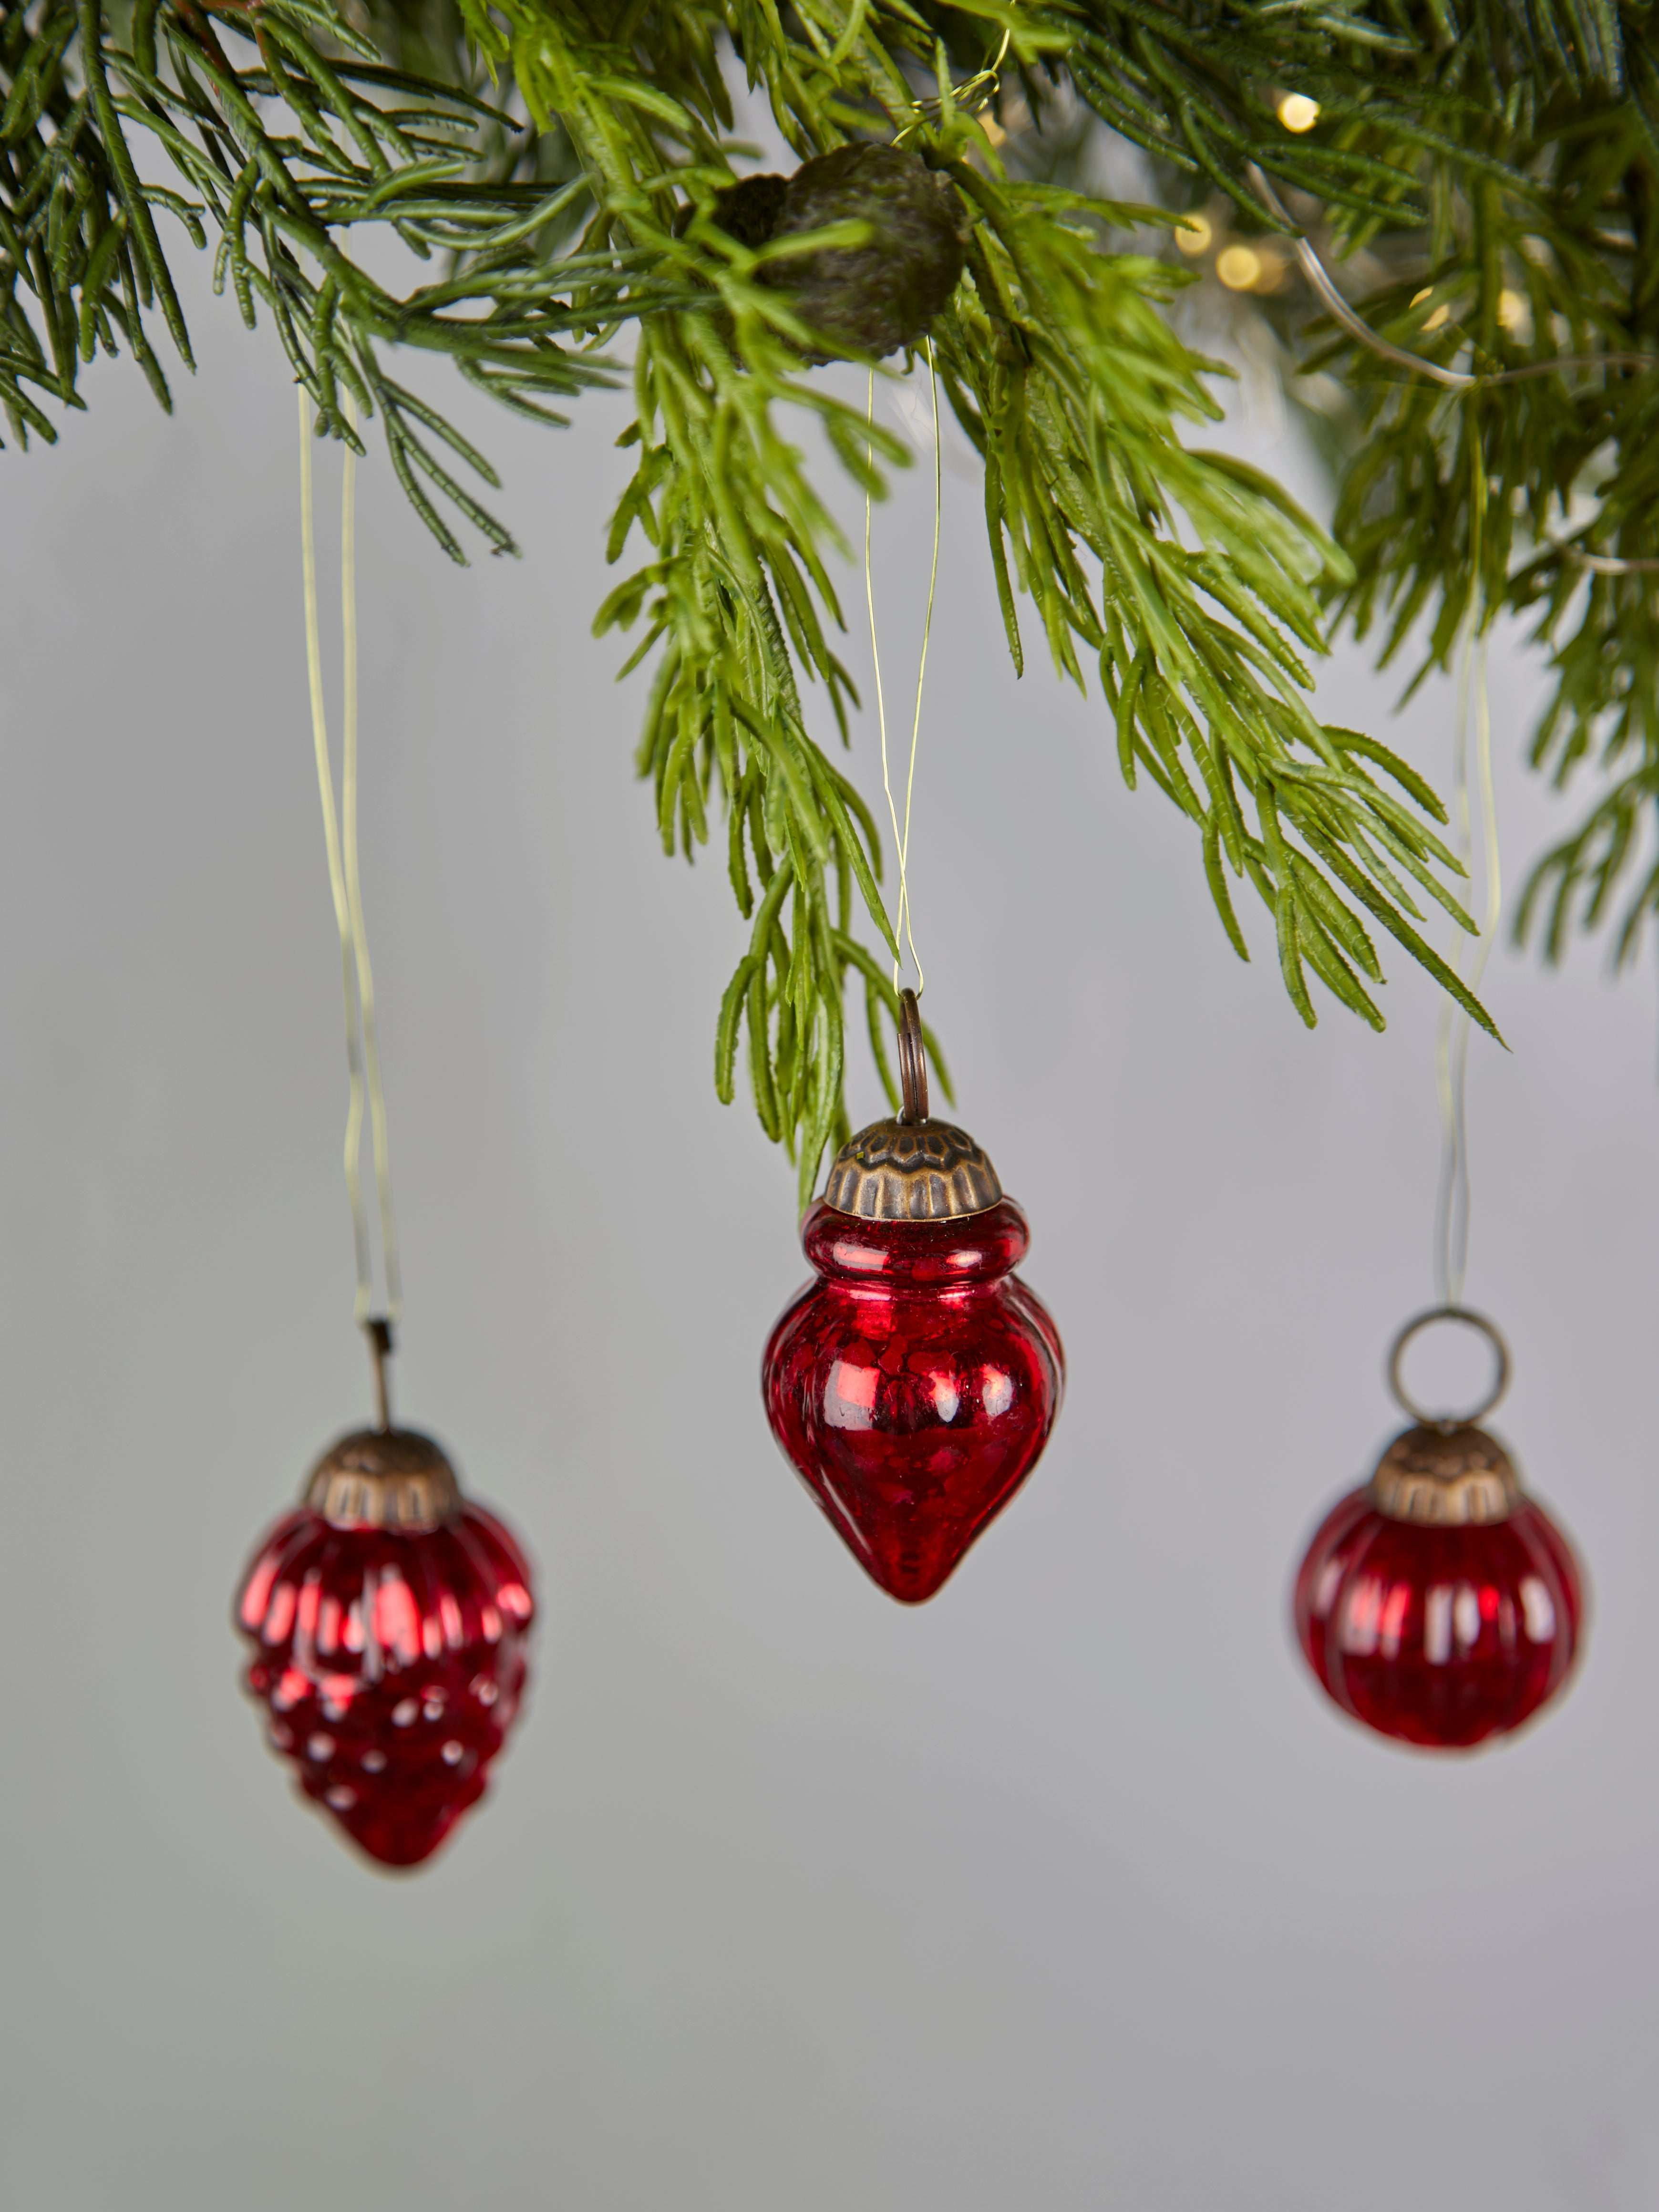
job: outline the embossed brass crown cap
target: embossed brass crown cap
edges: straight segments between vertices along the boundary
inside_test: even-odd
[[[983,1212],[1002,1199],[1002,1188],[989,1158],[967,1133],[952,1124],[930,1121],[927,1062],[916,993],[907,988],[899,994],[898,1059],[903,1106],[900,1115],[876,1121],[858,1133],[839,1151],[826,1184],[823,1200],[836,1210],[863,1218],[920,1221],[951,1220]]]
[[[1510,1356],[1506,1343],[1496,1327],[1482,1315],[1457,1304],[1444,1304],[1418,1314],[1400,1330],[1391,1348],[1387,1369],[1391,1391],[1416,1425],[1397,1436],[1386,1449],[1369,1486],[1376,1509],[1396,1520],[1423,1525],[1476,1525],[1504,1520],[1522,1500],[1520,1485],[1507,1454],[1492,1437],[1475,1425],[1503,1396],[1510,1377]],[[1492,1378],[1486,1396],[1462,1415],[1440,1417],[1415,1402],[1404,1382],[1403,1358],[1409,1344],[1425,1329],[1444,1322],[1458,1325],[1485,1337],[1496,1359]]]
[[[1520,1486],[1509,1455],[1492,1436],[1470,1422],[1451,1425],[1419,1425],[1402,1432],[1389,1444],[1371,1479],[1370,1492],[1377,1510],[1392,1518],[1420,1525],[1453,1526],[1489,1524],[1506,1518],[1522,1498]]]
[[[306,1484],[304,1504],[337,1526],[346,1528],[380,1527],[415,1534],[438,1527],[459,1511],[462,1494],[452,1465],[433,1440],[416,1431],[387,1429],[356,1431],[340,1437],[319,1460]]]
[[[984,1211],[1002,1199],[1002,1187],[989,1158],[969,1134],[952,1124],[928,1120],[912,1124],[890,1117],[871,1124],[843,1146],[832,1167],[824,1193],[825,1202],[841,1212],[867,1218],[927,1221],[957,1218]]]

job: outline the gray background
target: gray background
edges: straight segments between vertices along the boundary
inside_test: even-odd
[[[643,695],[588,633],[626,402],[585,402],[574,431],[545,434],[428,380],[499,462],[526,558],[451,571],[408,513],[379,452],[362,480],[366,889],[378,973],[409,1304],[398,1394],[534,1547],[544,1606],[532,1703],[487,1805],[424,1877],[377,1880],[292,1800],[238,1691],[227,1600],[248,1547],[327,1439],[368,1409],[337,1158],[344,1100],[335,951],[307,720],[298,579],[294,396],[272,335],[246,337],[194,264],[186,297],[204,370],[165,421],[131,368],[100,368],[58,452],[5,456],[0,567],[5,1683],[3,2191],[20,2212],[313,2206],[418,2212],[514,2200],[590,2212],[1000,2212],[1009,2205],[1609,2212],[1654,2203],[1655,1493],[1650,1459],[1656,1132],[1651,965],[1615,991],[1592,951],[1553,979],[1504,951],[1488,994],[1515,1050],[1475,1049],[1474,1297],[1510,1329],[1519,1370],[1499,1425],[1589,1557],[1598,1612],[1571,1698],[1528,1739],[1463,1764],[1401,1755],[1345,1725],[1304,1679],[1285,1632],[1286,1581],[1313,1522],[1391,1432],[1379,1362],[1391,1330],[1431,1292],[1433,996],[1395,953],[1382,1040],[1334,1009],[1309,1036],[1285,1003],[1258,917],[1244,970],[1207,908],[1194,839],[1156,793],[1124,792],[1102,708],[1006,663],[972,484],[951,471],[915,835],[917,925],[965,1119],[1034,1220],[1030,1277],[1055,1312],[1072,1360],[1064,1420],[1030,1486],[933,1607],[904,1613],[866,1584],[775,1454],[755,1389],[764,1332],[801,1275],[789,1169],[708,1081],[714,1009],[743,940],[719,857],[667,862],[629,765]],[[1493,670],[1504,834],[1511,883],[1565,815],[1516,766],[1539,678],[1515,646]],[[878,523],[890,682],[914,665],[928,518],[921,470]],[[1395,692],[1345,652],[1320,695],[1333,716],[1381,726]],[[1396,725],[1398,741],[1444,783],[1450,702],[1441,686]],[[1237,434],[1319,497],[1297,440],[1262,417]],[[867,722],[852,769],[879,791]]]

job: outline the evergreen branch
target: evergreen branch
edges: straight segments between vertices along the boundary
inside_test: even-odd
[[[465,380],[537,420],[623,372],[603,349],[627,335],[637,412],[607,554],[644,550],[599,611],[652,665],[639,757],[665,848],[690,856],[723,817],[726,866],[750,936],[720,1005],[715,1082],[729,1098],[742,1056],[762,1125],[793,1154],[806,1198],[825,1146],[844,1131],[845,992],[857,983],[889,1094],[892,930],[874,821],[811,728],[821,696],[844,740],[854,687],[836,652],[838,531],[786,424],[812,422],[853,483],[878,496],[905,451],[810,374],[817,334],[784,289],[788,260],[863,232],[754,247],[726,234],[716,198],[735,175],[726,63],[734,50],[802,158],[860,136],[901,139],[945,179],[967,242],[967,275],[933,331],[947,403],[979,457],[998,605],[1018,668],[1024,597],[1060,678],[1098,676],[1127,783],[1147,776],[1198,830],[1204,875],[1230,942],[1249,957],[1227,880],[1249,880],[1271,911],[1286,992],[1312,1022],[1311,976],[1378,1027],[1369,915],[1490,1027],[1413,926],[1425,894],[1465,924],[1433,792],[1386,746],[1317,720],[1308,697],[1331,608],[1361,629],[1384,618],[1390,650],[1429,612],[1429,662],[1444,659],[1471,590],[1471,482],[1497,482],[1479,552],[1485,605],[1540,604],[1562,684],[1545,749],[1563,777],[1601,739],[1622,793],[1551,866],[1555,912],[1601,915],[1634,853],[1656,747],[1623,641],[1653,629],[1621,574],[1583,582],[1583,561],[1659,558],[1653,438],[1659,376],[1610,364],[1659,345],[1630,264],[1656,250],[1631,176],[1652,174],[1646,52],[1635,17],[1605,0],[1554,0],[1520,20],[1499,0],[1317,9],[1226,0],[804,0],[786,16],[763,0],[689,0],[586,14],[546,0],[373,1],[349,19],[323,0],[136,0],[124,49],[95,0],[0,0],[0,400],[16,434],[47,436],[95,347],[131,351],[167,404],[143,317],[157,310],[190,359],[155,210],[204,244],[248,325],[266,314],[327,435],[351,439],[343,388],[384,437],[398,479],[445,553],[463,559],[465,528],[505,551],[514,541],[461,475],[496,485],[484,453],[380,362],[393,346],[447,356]],[[1423,238],[1428,280],[1458,311],[1425,334],[1418,267],[1364,309],[1385,338],[1530,382],[1458,401],[1378,380],[1349,330],[1326,347],[1371,422],[1328,534],[1258,471],[1188,441],[1220,411],[1169,313],[1186,272],[1109,244],[1146,215],[1005,167],[970,109],[1003,96],[1018,85],[1039,130],[1065,83],[1158,157],[1172,198],[1212,184],[1254,225],[1275,222],[1252,179],[1318,199],[1335,248]],[[1611,442],[1630,465],[1561,551],[1540,554],[1553,515]],[[1569,379],[1512,339],[1499,307],[1517,280],[1551,344],[1608,365]],[[357,234],[390,231],[422,269],[404,289]],[[1286,133],[1268,88],[1320,102],[1316,131]],[[131,149],[143,136],[184,189],[141,180]]]

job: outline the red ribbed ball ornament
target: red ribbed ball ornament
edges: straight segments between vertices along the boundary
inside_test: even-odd
[[[1297,1573],[1292,1605],[1300,1649],[1320,1686],[1345,1713],[1382,1735],[1419,1748],[1465,1752],[1512,1733],[1538,1714],[1567,1683],[1579,1648],[1586,1614],[1583,1580],[1570,1543],[1543,1509],[1523,1492],[1507,1451],[1474,1421],[1422,1419],[1390,1442],[1369,1483],[1339,1501],[1316,1533]],[[1508,1358],[1490,1325],[1460,1312],[1422,1317],[1474,1319],[1499,1347],[1501,1389]]]
[[[1005,1196],[987,1157],[960,1128],[927,1119],[924,1086],[918,1115],[872,1124],[842,1149],[823,1197],[805,1216],[800,1238],[815,1274],[777,1322],[763,1355],[763,1389],[768,1419],[782,1450],[854,1556],[887,1595],[912,1605],[932,1597],[1029,1474],[1045,1445],[1061,1403],[1065,1366],[1059,1334],[1042,1303],[1012,1272],[1030,1243],[1025,1214]]]
[[[280,1519],[263,1540],[240,1584],[234,1619],[251,1649],[245,1686],[268,1711],[267,1741],[295,1767],[299,1788],[370,1857],[387,1868],[411,1869],[428,1859],[484,1791],[489,1769],[514,1725],[526,1684],[527,1638],[535,1614],[529,1567],[517,1541],[498,1519],[463,1497],[448,1460],[431,1440],[414,1431],[387,1428],[344,1436],[318,1462],[298,1510]]]

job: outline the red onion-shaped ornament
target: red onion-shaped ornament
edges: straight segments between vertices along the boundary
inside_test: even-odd
[[[385,1428],[348,1434],[329,1449],[309,1477],[301,1504],[268,1531],[241,1582],[234,1619],[251,1649],[245,1686],[267,1709],[269,1744],[294,1764],[302,1793],[326,1812],[369,1857],[389,1868],[410,1869],[428,1859],[485,1789],[488,1771],[514,1724],[526,1685],[527,1639],[534,1613],[529,1565],[514,1536],[491,1515],[463,1497],[450,1462],[431,1439],[411,1431]]]
[[[1381,1734],[1419,1748],[1466,1751],[1511,1733],[1528,1722],[1562,1689],[1573,1668],[1587,1614],[1583,1577],[1569,1541],[1540,1506],[1524,1493],[1506,1450],[1475,1423],[1501,1396],[1508,1375],[1508,1352],[1492,1324],[1462,1309],[1444,1309],[1418,1317],[1397,1339],[1390,1369],[1395,1391],[1417,1423],[1389,1443],[1369,1484],[1340,1499],[1316,1533],[1297,1574],[1292,1605],[1300,1648],[1319,1684],[1342,1711]],[[1421,1327],[1443,1317],[1482,1329],[1498,1353],[1498,1384],[1474,1417],[1450,1419],[1422,1413],[1404,1394],[1399,1367],[1407,1344]]]
[[[906,993],[900,1041],[907,1111],[862,1130],[837,1155],[823,1195],[804,1217],[800,1239],[816,1275],[783,1312],[765,1349],[762,1382],[768,1418],[782,1450],[861,1566],[894,1599],[915,1605],[933,1596],[1028,1475],[1044,1447],[1061,1403],[1065,1360],[1057,1330],[1042,1303],[1012,1272],[1030,1243],[1026,1216],[1003,1192],[987,1155],[958,1127],[927,1119],[925,1066],[913,994]]]

